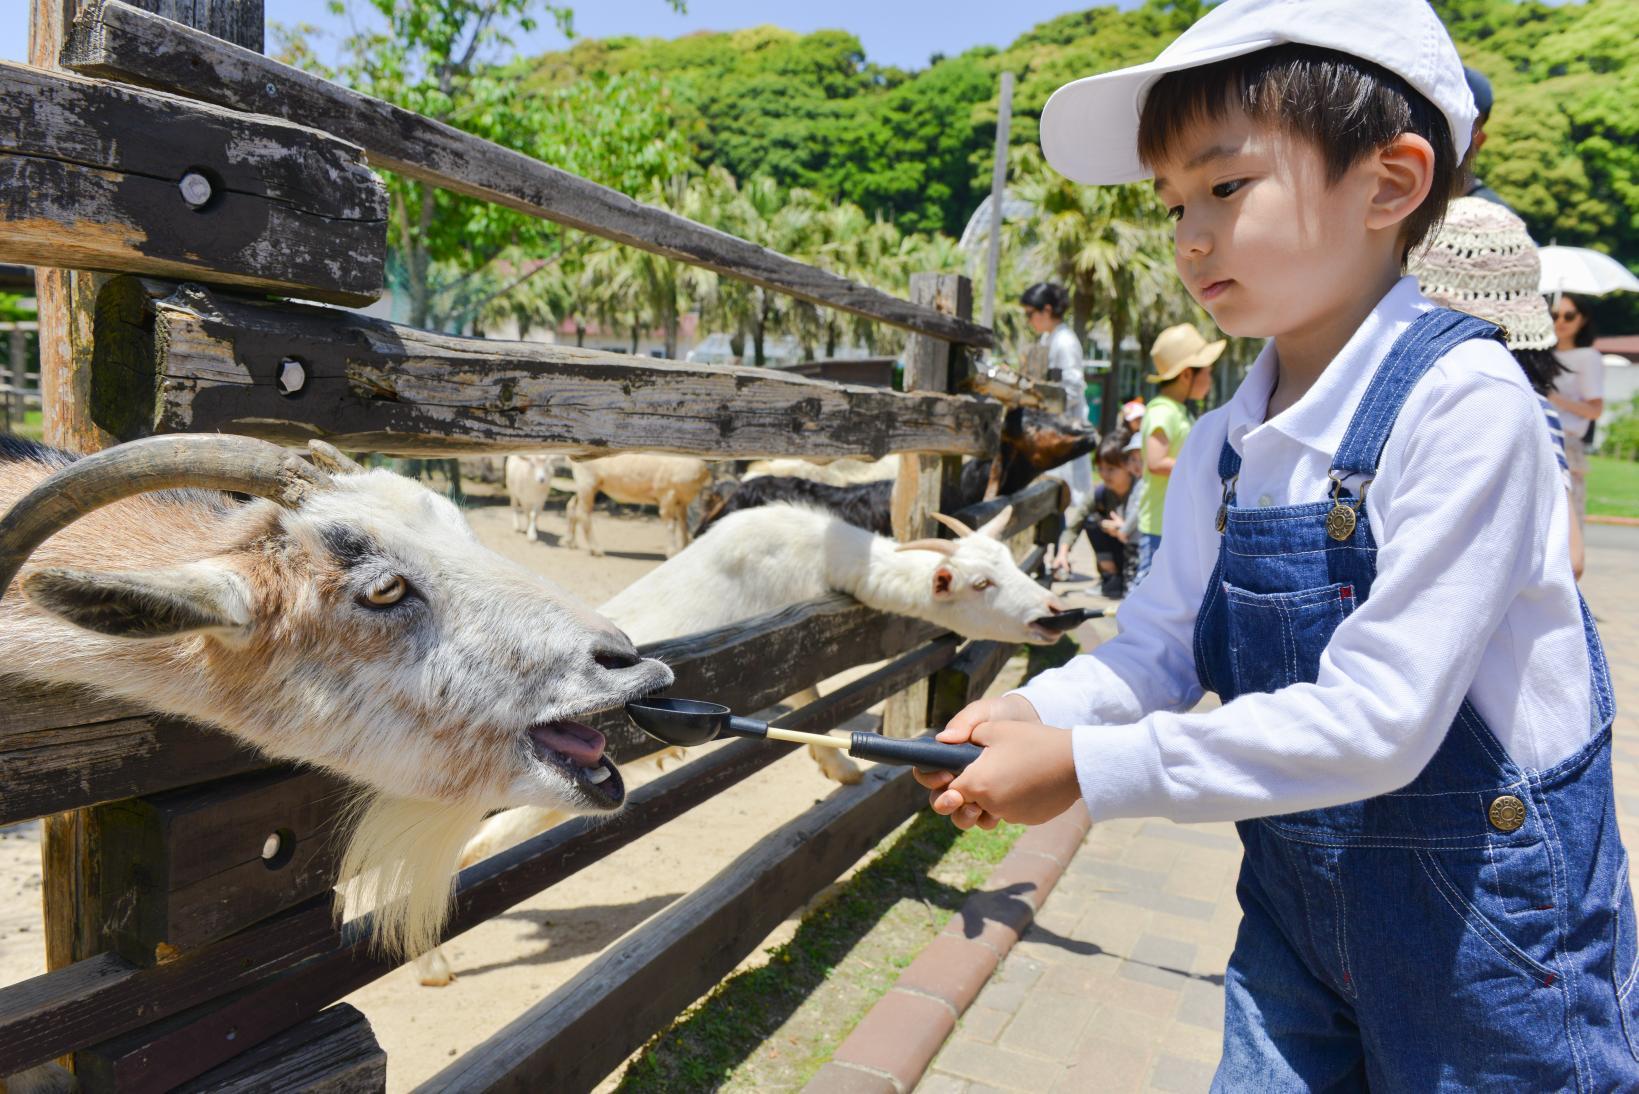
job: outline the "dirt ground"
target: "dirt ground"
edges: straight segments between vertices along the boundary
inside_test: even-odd
[[[673,901],[702,884],[771,829],[795,817],[835,788],[800,751],[656,832],[449,943],[445,948],[457,980],[446,988],[421,988],[411,967],[402,968],[348,998],[366,1014],[389,1058],[388,1090],[410,1090],[572,977],[606,946]],[[533,543],[513,532],[509,510],[476,497],[468,517],[484,544],[542,573],[595,606],[663,560],[664,530],[651,515],[596,513],[597,535],[608,556],[600,560],[559,546],[566,529],[561,506],[543,515],[541,541]],[[43,943],[39,923],[39,839],[37,822],[0,830],[0,984],[8,984],[43,971]],[[751,961],[795,930],[792,920],[756,950]]]

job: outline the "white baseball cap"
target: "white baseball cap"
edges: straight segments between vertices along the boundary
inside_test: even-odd
[[[1137,181],[1152,176],[1137,157],[1137,134],[1142,107],[1150,86],[1167,73],[1203,66],[1288,42],[1334,50],[1377,65],[1405,79],[1446,117],[1460,162],[1468,146],[1477,110],[1454,44],[1427,0],[1226,0],[1206,13],[1150,63],[1076,80],[1059,88],[1046,103],[1040,125],[1042,149],[1049,164],[1066,177],[1082,183],[1109,184]]]

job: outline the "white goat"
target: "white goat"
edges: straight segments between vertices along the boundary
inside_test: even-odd
[[[956,540],[920,540],[903,545],[850,524],[829,512],[786,504],[775,504],[732,513],[679,555],[646,574],[598,608],[639,644],[720,627],[839,591],[874,609],[924,619],[970,638],[1048,644],[1060,637],[1037,622],[1066,605],[1021,570],[999,537],[1011,517],[1010,507],[975,532],[950,517],[935,516],[959,534]],[[542,807],[507,811],[487,819],[462,856],[463,867],[560,823],[565,815]],[[859,769],[839,751],[809,747],[810,753],[828,777],[845,784],[859,781]],[[453,976],[441,950],[434,949],[416,961],[421,983],[432,987],[447,984]]]
[[[870,482],[895,480],[901,458],[896,455],[889,455],[873,461],[845,457],[823,463],[793,458],[772,459],[752,461],[742,478],[746,480],[767,476],[792,477],[841,486]]]
[[[315,469],[273,445],[231,437],[153,437],[80,460],[0,436],[0,556],[0,632],[5,635],[4,673],[38,682],[78,685],[221,728],[273,755],[335,771],[364,784],[341,875],[355,878],[358,898],[374,904],[376,940],[391,953],[419,953],[434,942],[445,918],[460,851],[489,810],[519,804],[573,813],[612,812],[624,803],[624,780],[604,756],[602,735],[577,721],[668,685],[670,669],[639,657],[627,636],[547,580],[483,548],[455,507],[420,484],[382,470],[364,471],[326,445],[314,444]],[[256,494],[247,504],[207,491],[148,493],[185,484]]]
[[[712,479],[706,461],[692,457],[650,453],[627,453],[571,463],[577,493],[569,508],[567,547],[576,547],[583,531],[586,547],[594,558],[604,554],[593,538],[591,513],[600,492],[621,503],[655,505],[668,531],[667,558],[677,555],[690,541],[687,508]]]
[[[554,476],[571,474],[567,456],[531,455],[507,455],[504,468],[504,478],[513,518],[514,531],[524,533],[531,542],[538,540],[537,520],[552,492]],[[524,525],[527,513],[527,531]]]

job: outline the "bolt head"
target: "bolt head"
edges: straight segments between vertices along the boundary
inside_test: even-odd
[[[197,172],[187,172],[179,181],[179,189],[184,200],[190,207],[198,208],[206,204],[212,196],[213,188],[209,179]]]
[[[279,393],[288,396],[297,393],[306,385],[306,371],[301,362],[293,358],[285,358],[280,363],[276,382]]]

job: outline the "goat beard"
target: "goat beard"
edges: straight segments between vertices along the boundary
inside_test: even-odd
[[[465,846],[482,823],[488,810],[482,803],[448,803],[365,792],[350,804],[347,820],[350,833],[341,864],[335,906],[338,919],[351,920],[371,911],[369,944],[373,953],[401,959],[417,957],[438,944],[450,914],[456,879]]]

